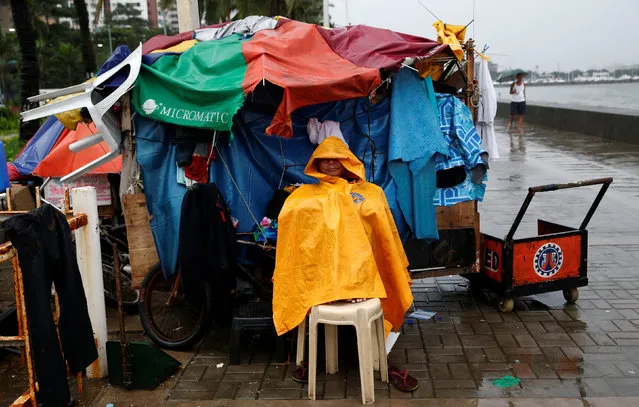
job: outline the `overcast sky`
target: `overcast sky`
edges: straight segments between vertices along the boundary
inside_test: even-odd
[[[561,70],[604,68],[620,64],[639,64],[639,0],[475,0],[475,23],[468,28],[467,37],[474,37],[479,48],[487,44],[490,48],[487,54],[495,54],[492,59],[503,69],[513,68],[534,69],[537,64],[540,72],[556,70],[558,65]],[[433,23],[436,19],[422,7],[417,0],[329,0],[335,5],[331,9],[331,18],[337,25],[356,24],[366,24],[436,39]],[[419,0],[446,23],[464,25],[473,19],[473,0]]]

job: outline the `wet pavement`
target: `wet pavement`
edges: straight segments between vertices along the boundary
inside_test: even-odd
[[[434,320],[407,325],[390,355],[390,363],[409,370],[420,382],[420,388],[412,394],[402,393],[383,383],[376,381],[376,399],[436,398],[555,397],[639,396],[639,273],[635,267],[639,260],[639,215],[632,206],[639,193],[639,147],[568,133],[555,133],[550,130],[531,126],[522,134],[507,135],[502,121],[497,126],[501,157],[491,162],[486,200],[480,206],[482,232],[502,237],[506,234],[530,186],[612,176],[615,180],[589,227],[589,286],[580,289],[580,298],[576,305],[566,305],[561,291],[517,299],[514,313],[504,315],[497,310],[497,297],[487,292],[472,296],[464,279],[457,276],[414,281],[416,308],[439,312]],[[228,366],[226,337],[220,334],[209,337],[183,372],[169,396],[168,401],[226,399],[305,399],[306,387],[290,380],[291,366],[269,363],[271,355],[259,349],[246,350],[241,365]],[[535,236],[537,217],[578,227],[597,192],[596,187],[538,194],[518,232],[518,237]],[[356,361],[348,357],[336,375],[319,375],[319,397],[325,399],[360,399],[360,385]],[[491,380],[511,374],[521,380],[520,384],[506,389],[497,388]],[[355,344],[346,344],[346,352],[355,353]]]
[[[518,298],[513,313],[505,314],[498,312],[496,296],[488,292],[471,296],[467,281],[457,276],[418,280],[413,285],[416,308],[438,312],[431,321],[407,323],[389,358],[391,364],[407,369],[421,382],[415,393],[402,393],[376,380],[377,405],[392,405],[397,398],[416,405],[494,406],[535,406],[550,403],[559,406],[610,406],[639,405],[639,399],[612,399],[608,397],[639,396],[639,270],[639,216],[634,205],[639,195],[639,147],[585,136],[529,126],[523,135],[505,133],[504,122],[498,122],[497,128],[501,157],[491,162],[486,199],[480,206],[482,231],[499,237],[506,234],[530,186],[612,176],[616,179],[589,226],[589,286],[579,289],[580,299],[575,305],[566,304],[561,292]],[[184,368],[158,391],[128,393],[105,387],[92,405],[136,405],[206,406],[223,405],[231,400],[254,400],[251,404],[289,406],[288,400],[305,400],[307,387],[290,380],[291,366],[274,363],[272,342],[260,337],[248,338],[240,365],[229,365],[227,332],[215,331],[207,338],[193,355],[183,355]],[[542,194],[536,196],[519,230],[518,237],[535,236],[538,218],[578,227],[598,189],[589,187]],[[318,374],[318,397],[333,405],[359,404],[361,398],[355,343],[340,344],[340,373],[333,375]],[[521,380],[519,384],[505,389],[494,386],[492,380],[511,374]],[[4,377],[0,363],[0,381]]]

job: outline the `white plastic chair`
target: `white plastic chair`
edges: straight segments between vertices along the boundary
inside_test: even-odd
[[[339,303],[327,305],[312,306],[309,318],[310,329],[309,334],[308,396],[311,400],[316,400],[317,348],[317,324],[325,324],[326,370],[327,374],[335,374],[338,370],[338,325],[352,325],[356,328],[361,387],[363,404],[371,404],[375,402],[374,385],[374,369],[378,363],[382,381],[386,383],[389,381],[385,346],[383,313],[380,300],[376,298],[359,303]],[[306,327],[306,319],[298,326],[297,365],[301,364],[304,358],[304,350]]]
[[[68,111],[86,107],[97,129],[96,133],[70,145],[70,150],[76,152],[90,147],[101,142],[105,141],[109,149],[107,153],[88,164],[67,175],[60,180],[63,182],[70,181],[87,173],[94,168],[98,167],[120,155],[121,149],[121,126],[118,119],[110,109],[133,85],[140,71],[142,55],[142,44],[126,58],[126,59],[113,68],[99,76],[93,81],[46,93],[28,98],[31,103],[75,93],[84,92],[79,95],[30,110],[21,113],[22,120],[28,121]],[[105,82],[126,67],[130,69],[127,77],[122,84],[106,97],[102,97],[97,91]]]

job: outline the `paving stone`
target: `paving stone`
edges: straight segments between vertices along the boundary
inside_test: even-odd
[[[461,337],[462,346],[465,348],[486,348],[497,347],[498,345],[493,335],[473,335],[471,336],[465,336]]]
[[[431,378],[441,380],[451,379],[452,377],[447,364],[443,363],[428,363],[428,370]]]
[[[346,390],[346,380],[328,380],[324,382],[323,399],[341,399],[345,398]]]
[[[302,390],[297,389],[262,389],[259,394],[259,400],[267,400],[271,399],[276,400],[299,400],[303,392]]]
[[[214,399],[232,399],[234,398],[238,388],[240,387],[241,383],[235,382],[223,382],[219,384],[214,396]]]
[[[260,388],[260,381],[254,382],[243,382],[240,386],[236,393],[235,399],[255,399],[258,397]]]
[[[194,365],[190,364],[185,368],[183,373],[180,377],[180,381],[191,381],[196,382],[200,380],[204,374],[207,368],[207,366],[198,365]]]

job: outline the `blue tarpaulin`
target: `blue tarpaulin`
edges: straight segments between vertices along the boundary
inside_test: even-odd
[[[397,204],[395,186],[388,172],[386,162],[389,125],[390,100],[386,99],[373,106],[367,99],[354,99],[335,103],[323,104],[300,109],[292,115],[294,136],[288,139],[265,135],[265,130],[272,120],[272,115],[263,113],[258,107],[247,102],[238,114],[232,131],[234,138],[231,143],[218,144],[220,153],[211,167],[211,182],[215,182],[227,202],[233,216],[239,220],[238,232],[250,232],[256,229],[255,220],[260,221],[269,202],[277,188],[296,183],[309,183],[317,181],[303,174],[304,167],[316,146],[309,142],[306,125],[309,118],[316,117],[321,121],[331,120],[340,122],[341,130],[350,148],[365,164],[368,180],[381,186],[384,190],[401,234],[408,235],[408,229]],[[178,236],[181,202],[186,188],[176,182],[175,146],[169,144],[175,127],[146,119],[136,115],[137,156],[142,168],[149,211],[152,217],[151,225],[163,268],[168,275],[174,272],[177,261]]]
[[[13,164],[21,175],[30,175],[38,165],[49,153],[59,138],[65,128],[60,121],[54,116],[50,116],[30,140],[21,153],[13,162]]]

